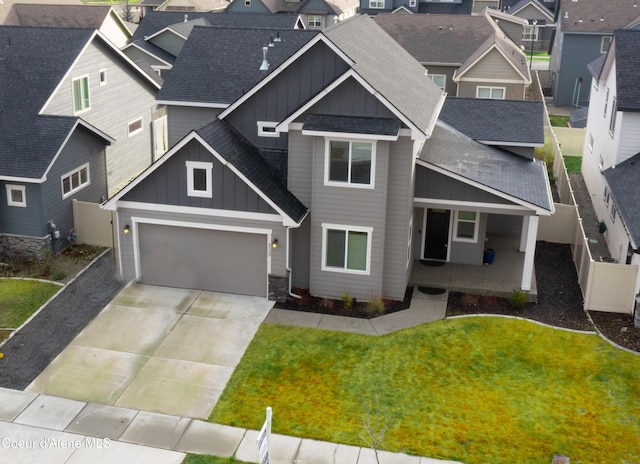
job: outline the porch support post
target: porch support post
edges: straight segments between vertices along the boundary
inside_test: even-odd
[[[521,290],[526,291],[531,290],[531,284],[534,266],[534,258],[536,245],[537,233],[539,218],[536,214],[528,217],[528,221],[525,217],[524,222],[528,223],[526,233],[526,241],[525,256],[522,277]],[[523,227],[523,236],[524,234],[524,225]]]
[[[519,248],[520,253],[521,252],[525,252],[526,250],[528,236],[529,224],[529,217],[527,216],[523,216],[520,241]]]

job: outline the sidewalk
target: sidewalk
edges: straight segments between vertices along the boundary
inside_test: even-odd
[[[209,423],[199,420],[84,402],[0,388],[0,461],[10,463],[65,464],[104,463],[131,463],[180,464],[186,453],[193,453],[235,458],[247,462],[258,462],[257,431]],[[270,455],[272,464],[369,464],[376,461],[371,449],[273,434],[271,438]],[[380,451],[380,462],[386,464],[441,464],[454,462]]]

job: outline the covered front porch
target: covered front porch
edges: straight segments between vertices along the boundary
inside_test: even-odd
[[[448,262],[440,263],[415,260],[408,285],[440,288],[444,288],[448,290],[476,294],[489,294],[501,297],[509,297],[514,289],[520,289],[522,284],[525,254],[519,251],[520,238],[515,236],[493,235],[489,234],[487,237],[486,248],[495,250],[493,264],[483,265],[457,264]],[[531,288],[529,292],[529,299],[533,301],[537,300],[537,288],[534,268],[531,279]]]

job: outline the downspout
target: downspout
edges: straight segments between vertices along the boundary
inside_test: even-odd
[[[289,261],[290,259],[290,251],[289,253],[290,245],[290,231],[291,227],[287,225],[286,230],[286,239],[285,262],[285,268],[288,273],[288,295],[292,297],[297,299],[301,299],[301,296],[296,294],[292,292],[292,272]]]

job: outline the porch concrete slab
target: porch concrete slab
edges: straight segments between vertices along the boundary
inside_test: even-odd
[[[275,434],[272,434],[270,445],[270,461],[276,463],[294,463],[302,440],[301,438],[294,437]],[[253,462],[258,462],[259,457],[258,452],[257,438],[259,432],[254,430],[247,430],[236,452],[235,458],[242,461]]]
[[[167,310],[181,314],[186,312],[196,299],[202,292],[198,290],[193,290],[149,285],[134,283],[124,288],[111,302],[117,305]]]
[[[179,464],[185,459],[185,454],[179,452],[154,448],[115,441],[110,441],[107,449],[96,446],[85,446],[78,449],[65,464],[84,464],[88,463],[97,464],[130,463]]]
[[[37,394],[4,388],[0,388],[0,421],[13,421],[37,396]]]
[[[52,430],[62,431],[67,427],[78,413],[85,407],[86,403],[78,401],[62,398],[40,395],[13,421],[16,423],[26,425],[36,426]]]
[[[371,319],[371,323],[376,330],[377,334],[382,335],[442,319],[446,316],[447,301],[448,291],[444,295],[434,295],[434,296],[422,294],[418,289],[415,289],[409,309]]]
[[[118,399],[115,406],[125,407],[173,415],[206,419],[215,405],[233,371],[232,367],[207,364],[167,358],[152,357]]]
[[[224,319],[242,320],[262,322],[275,303],[264,298],[232,294],[202,291],[202,293],[191,306],[187,313],[190,315],[194,315]]]
[[[359,447],[350,446],[335,443],[325,442],[308,439],[303,439],[300,446],[298,453],[294,462],[304,464],[356,464],[360,451]]]
[[[314,328],[318,328],[323,315],[321,314],[273,308],[269,313],[264,322],[267,323],[296,326]]]
[[[61,442],[70,443],[84,438],[71,434],[7,422],[0,422],[0,437],[11,442],[24,442],[25,449],[11,446],[2,448],[1,461],[5,463],[18,464],[54,464],[67,463],[69,458],[73,455],[77,448],[71,446],[63,448],[59,446],[52,446]]]
[[[142,411],[140,410],[120,438],[121,441],[147,446],[169,449],[175,449],[178,442],[191,422],[191,419],[177,416]]]
[[[149,356],[74,345],[70,345],[27,387],[26,391],[41,393],[103,404],[113,405],[125,389],[148,360]]]
[[[110,304],[72,341],[72,345],[79,345],[118,351],[148,355],[152,355],[179,319],[181,315],[168,311]]]
[[[206,422],[198,420],[193,420],[178,443],[175,449],[180,451],[224,457],[229,457],[233,456],[240,444],[246,432],[244,429]]]
[[[114,440],[118,439],[129,425],[138,412],[135,410],[104,405],[100,405],[93,403],[88,403],[82,410],[73,420],[64,431],[101,438],[108,438]]]
[[[233,367],[237,365],[260,325],[260,321],[243,321],[211,318],[199,316],[184,315],[181,319],[155,352],[155,356]]]
[[[420,464],[421,457],[416,456],[410,456],[405,454],[382,451],[378,451],[378,460],[377,462],[375,452],[369,448],[362,448],[358,459],[357,464],[368,464],[378,462],[381,464]]]
[[[370,320],[358,318],[332,315],[323,315],[317,328],[327,330],[348,332],[369,335],[376,335],[376,332]]]

